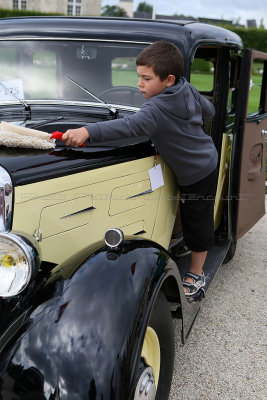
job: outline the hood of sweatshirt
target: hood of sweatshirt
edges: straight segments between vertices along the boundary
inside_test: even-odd
[[[187,82],[185,78],[181,77],[177,84],[167,88],[159,94],[150,99],[163,111],[167,112],[175,116],[185,120],[191,119],[196,112],[196,104],[199,105],[199,98],[198,93],[194,87]]]

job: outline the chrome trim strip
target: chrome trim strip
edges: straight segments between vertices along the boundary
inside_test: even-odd
[[[152,192],[152,189],[149,189],[149,190],[142,192],[139,193],[128,197],[125,199],[129,199],[141,196],[147,194],[148,194]]]
[[[66,215],[60,218],[61,219],[67,218],[72,216],[84,213],[91,210],[96,209],[96,208],[92,206],[87,208],[86,208],[76,212]]]
[[[105,109],[108,107],[106,106],[114,107],[118,110],[128,111],[132,111],[137,112],[140,108],[140,107],[121,105],[122,104],[105,103],[104,107],[102,103],[74,101],[70,101],[62,100],[63,101],[55,100],[34,100],[22,99],[26,101],[28,105],[48,105],[46,106],[55,105],[72,106],[93,107]],[[12,101],[4,101],[6,102],[1,102],[1,103],[0,107],[4,106],[13,105],[18,105],[18,102]]]
[[[140,230],[142,231],[139,231],[133,234],[134,235],[136,236],[137,235],[145,234],[147,232],[144,230]]]
[[[5,38],[0,38],[0,41],[23,41],[27,40],[40,41],[64,41],[62,40],[72,42],[70,41],[91,42],[100,42],[115,43],[140,44],[149,45],[153,43],[154,42],[140,41],[123,40],[105,39],[83,38],[79,38],[61,37],[39,37],[33,36],[35,37],[27,36],[23,37],[23,36],[18,37],[18,36],[14,37],[14,36],[10,37],[10,39],[7,35]]]
[[[13,186],[10,175],[8,173],[4,168],[0,167],[0,232],[3,232],[11,230],[12,220],[13,198]]]

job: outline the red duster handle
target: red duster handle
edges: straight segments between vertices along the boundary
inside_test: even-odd
[[[63,133],[59,131],[55,131],[51,133],[51,139],[55,139],[62,140]],[[85,145],[87,144],[83,143],[80,145],[85,148],[87,146]]]

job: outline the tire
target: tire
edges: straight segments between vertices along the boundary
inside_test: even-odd
[[[223,261],[223,264],[225,264],[229,262],[234,256],[235,255],[237,242],[235,241],[231,241],[230,247],[229,248]]]
[[[174,338],[172,322],[172,318],[166,298],[161,291],[159,293],[156,300],[148,323],[147,332],[145,336],[143,347],[151,348],[152,357],[145,357],[143,350],[141,356],[140,365],[144,372],[150,368],[154,373],[157,389],[151,394],[152,388],[148,397],[149,399],[162,400],[168,400],[171,384],[173,371],[174,357]],[[137,384],[137,392],[143,378],[141,377]],[[158,361],[153,358],[158,351],[159,355]],[[147,397],[144,396],[138,397],[136,394],[134,400],[140,398],[142,399]],[[155,339],[158,344],[159,345],[155,345]],[[150,340],[152,335],[153,340]],[[154,339],[154,344],[151,344]]]

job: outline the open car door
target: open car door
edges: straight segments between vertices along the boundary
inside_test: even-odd
[[[243,56],[238,84],[238,92],[236,100],[236,118],[234,132],[234,150],[231,179],[231,193],[232,199],[230,209],[230,214],[232,218],[232,233],[235,240],[239,238],[249,230],[265,213],[265,178],[266,148],[267,120],[266,91],[267,69],[267,54],[262,52],[246,49],[245,48]]]

